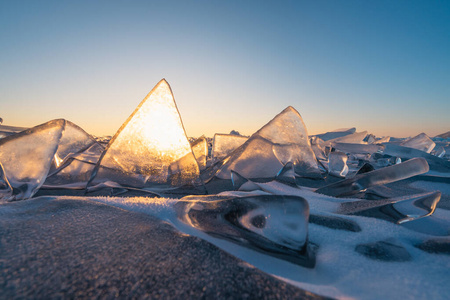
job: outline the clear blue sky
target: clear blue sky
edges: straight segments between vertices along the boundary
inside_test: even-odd
[[[249,136],[290,104],[299,111],[312,134],[344,127],[357,127],[358,131],[367,130],[377,135],[409,136],[424,132],[432,136],[450,130],[450,1],[24,1],[0,1],[0,115],[6,125],[33,126],[55,118],[68,119],[95,135],[112,135],[159,80],[164,77],[171,85],[188,135],[193,136],[227,133],[233,129]]]

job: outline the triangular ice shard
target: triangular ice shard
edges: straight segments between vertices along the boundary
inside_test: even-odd
[[[288,107],[253,135],[241,146],[231,153],[226,162],[219,170],[216,176],[223,179],[231,179],[231,169],[247,178],[274,178],[285,164],[289,162],[293,162],[296,175],[312,177],[320,177],[320,173],[314,153],[310,145],[306,128],[300,115],[293,107]]]
[[[400,144],[402,146],[412,148],[423,151],[427,153],[429,153],[433,150],[436,145],[425,133],[422,133],[405,141]]]
[[[200,170],[204,170],[206,167],[207,160],[208,154],[208,146],[207,139],[203,136],[202,136],[191,143],[191,147],[198,164]]]
[[[30,198],[34,195],[44,182],[49,170],[64,129],[65,120],[61,119],[48,122],[5,138],[0,140],[0,163],[3,165],[6,176],[13,190],[12,195],[3,200],[11,201]]]
[[[230,134],[215,134],[214,137],[212,151],[212,158],[214,162],[224,158],[248,140],[248,137],[241,136]]]
[[[88,187],[107,181],[113,181],[125,186],[140,188],[149,187],[156,185],[171,187],[194,183],[199,177],[199,168],[191,149],[169,84],[163,79],[152,90],[139,105],[110,141],[92,174]]]

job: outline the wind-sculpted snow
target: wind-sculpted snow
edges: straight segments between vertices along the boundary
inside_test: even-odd
[[[139,188],[156,186],[164,186],[171,187],[194,183],[199,177],[199,168],[191,149],[170,87],[163,78],[138,106],[134,112],[121,127],[110,141],[93,172],[88,186],[93,186],[106,181],[114,181],[122,185]]]
[[[217,178],[230,179],[232,170],[248,178],[273,178],[287,162],[293,162],[295,171],[300,176],[306,176],[318,178],[320,174],[314,153],[311,148],[305,126],[299,113],[293,107],[288,107],[254,134],[241,146],[234,151],[226,158],[216,174]]]
[[[60,141],[64,128],[65,120],[57,119],[7,137],[0,140],[0,162],[3,166],[5,174],[13,190],[10,194],[2,194],[0,199],[8,201],[26,199],[32,197],[44,183]]]

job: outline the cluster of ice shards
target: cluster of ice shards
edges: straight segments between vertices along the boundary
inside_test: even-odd
[[[222,179],[231,179],[231,171],[234,171],[248,178],[274,178],[287,162],[293,162],[296,175],[316,178],[320,177],[320,173],[314,153],[310,145],[306,128],[300,115],[294,108],[288,107],[275,117],[268,123],[255,133],[242,145],[225,158],[223,164],[217,171],[216,176]]]
[[[3,200],[10,201],[22,199],[26,199],[32,197],[43,184],[48,174],[64,130],[65,120],[60,119],[51,121],[46,123],[7,137],[0,140],[0,162],[3,166],[5,175],[13,191],[0,195]]]
[[[224,158],[247,141],[248,137],[231,134],[215,134],[213,139],[212,156],[212,161],[216,161],[220,160]]]
[[[192,184],[199,179],[199,167],[195,158],[188,140],[169,84],[163,78],[144,99],[133,113],[121,127],[110,141],[92,173],[88,186],[94,186],[108,181],[112,181],[124,186],[140,188],[149,188],[157,186],[179,186],[187,184]]]

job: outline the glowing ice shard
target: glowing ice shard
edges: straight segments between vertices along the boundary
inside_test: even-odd
[[[335,151],[330,153],[328,159],[329,160],[328,165],[328,170],[329,174],[338,177],[344,177],[348,174],[349,169],[346,163],[347,163],[348,158],[346,154],[342,152]]]
[[[425,173],[429,171],[429,167],[426,160],[422,158],[415,158],[402,163],[387,167],[377,170],[357,175],[355,177],[343,180],[315,190],[319,193],[335,197],[340,197],[352,195],[365,190],[370,187],[397,181]]]
[[[194,155],[196,159],[200,170],[204,170],[206,167],[208,152],[208,144],[206,138],[202,136],[191,143],[191,147]]]
[[[298,176],[320,177],[320,172],[318,168],[316,158],[310,145],[306,128],[300,115],[293,107],[289,107],[284,110],[268,123],[250,137],[244,144],[234,151],[225,159],[226,161],[220,168],[216,175],[219,178],[226,179],[230,179],[232,170],[247,178],[274,178],[287,162],[291,162],[294,164],[295,172]]]
[[[212,160],[217,161],[224,158],[247,141],[248,137],[241,136],[230,134],[215,134],[214,136],[212,152]]]
[[[192,184],[199,178],[199,168],[188,140],[169,84],[163,78],[153,89],[138,106],[134,112],[121,127],[110,141],[93,172],[87,187],[107,181],[113,181],[125,186],[141,188],[159,185],[163,188]]]
[[[436,145],[425,133],[422,133],[405,141],[400,144],[402,146],[412,148],[423,151],[427,153],[429,153],[433,150]]]
[[[316,136],[324,141],[326,141],[338,138],[355,133],[356,132],[356,128],[352,127],[354,128],[343,128],[334,130],[330,132],[325,133],[316,135]]]
[[[191,226],[212,236],[228,240],[255,250],[311,268],[315,266],[315,260],[308,246],[308,229],[309,207],[308,203],[304,198],[292,196],[285,196],[266,195],[262,196],[238,197],[205,196],[204,198],[190,196],[182,198],[175,206],[179,219]]]
[[[64,129],[65,120],[61,119],[48,122],[13,135],[0,140],[0,163],[3,165],[6,176],[13,190],[12,196],[3,199],[9,201],[25,199],[32,197],[42,185],[48,173]]]

